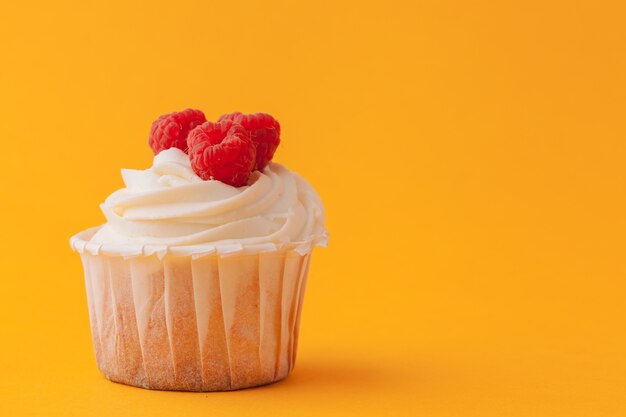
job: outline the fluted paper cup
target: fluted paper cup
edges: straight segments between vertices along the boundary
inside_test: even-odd
[[[149,389],[199,391],[233,390],[271,383],[285,378],[293,368],[296,356],[300,318],[312,247],[320,241],[283,246],[264,251],[246,248],[219,253],[214,250],[203,252],[197,248],[106,247],[88,242],[98,228],[93,228],[78,234],[71,239],[71,246],[80,253],[83,262],[93,344],[98,367],[105,377],[113,381]]]

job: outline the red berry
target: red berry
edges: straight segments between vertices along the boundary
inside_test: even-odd
[[[190,131],[202,123],[206,122],[206,118],[202,111],[193,109],[187,109],[182,111],[163,115],[153,122],[151,127],[149,139],[149,145],[152,149],[155,155],[163,150],[175,147],[187,152],[187,137]]]
[[[207,122],[197,127],[190,132],[187,139],[188,149],[191,165],[195,173],[204,180],[215,179],[236,187],[246,185],[255,163],[256,151],[254,146],[246,129],[239,124],[235,124],[229,121],[215,123]]]
[[[263,170],[267,164],[271,161],[276,150],[280,142],[280,123],[270,115],[264,113],[248,114],[246,115],[239,112],[223,115],[218,120],[219,122],[229,120],[235,123],[241,124],[244,128],[250,132],[250,137],[256,148],[256,163],[254,169],[259,170]]]

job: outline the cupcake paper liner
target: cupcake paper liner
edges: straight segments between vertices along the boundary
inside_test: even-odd
[[[198,391],[232,390],[271,383],[285,378],[293,368],[296,355],[300,318],[312,247],[321,241],[275,247],[265,251],[240,249],[226,252],[159,249],[154,251],[144,248],[118,248],[117,255],[114,247],[95,250],[87,240],[98,229],[90,229],[72,238],[72,247],[80,253],[84,268],[92,337],[97,365],[106,378],[121,383],[152,389]]]

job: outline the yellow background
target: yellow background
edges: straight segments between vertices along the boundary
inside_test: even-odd
[[[4,3],[0,15],[0,191],[1,195],[0,238],[0,415],[316,416],[626,416],[625,213],[626,12],[617,1],[444,1],[258,2],[156,1],[61,1]],[[67,243],[72,234],[103,221],[97,204],[122,184],[118,169],[149,167],[152,154],[146,143],[150,124],[159,114],[187,107],[202,108],[210,119],[234,110],[271,112],[283,123],[283,141],[275,159],[302,174],[317,188],[326,206],[332,245],[315,253],[305,304],[297,367],[284,383],[240,392],[204,394],[152,392],[110,383],[98,373],[92,353],[81,263]]]

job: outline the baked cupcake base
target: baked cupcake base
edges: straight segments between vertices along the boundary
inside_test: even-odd
[[[213,391],[234,390],[271,383],[285,378],[293,368],[295,361],[302,304],[309,267],[310,253],[294,249],[278,249],[267,252],[224,255],[215,253],[202,256],[188,256],[171,254],[127,256],[95,253],[74,242],[73,246],[80,252],[83,261],[93,343],[98,367],[107,379],[121,383],[156,390]]]

